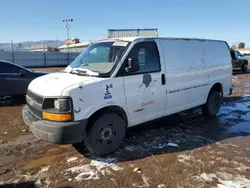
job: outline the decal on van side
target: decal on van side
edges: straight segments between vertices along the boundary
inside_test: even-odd
[[[150,105],[154,103],[154,101],[150,101],[146,102],[144,102],[143,101],[142,106],[145,106]]]
[[[196,88],[207,86],[210,84],[200,84],[202,85],[197,85],[185,88],[174,90],[169,91],[168,93],[174,93],[182,91],[190,90]]]
[[[152,81],[152,78],[150,74],[144,74],[143,76],[143,80],[141,85],[139,87],[143,86],[144,84],[146,88],[149,86]]]
[[[104,97],[105,101],[107,99],[111,99],[112,97],[112,95],[110,91],[108,90],[113,88],[113,86],[111,83],[110,85],[106,85],[106,91],[104,95],[106,95]]]

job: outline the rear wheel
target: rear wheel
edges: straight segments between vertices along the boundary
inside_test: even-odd
[[[91,123],[89,125],[88,130],[86,136],[84,140],[86,146],[92,153],[97,155],[100,156],[104,156],[114,152],[118,149],[123,140],[125,136],[126,130],[126,124],[124,120],[119,114],[112,112],[108,112],[99,117]]]
[[[214,90],[209,94],[207,101],[207,103],[202,106],[202,111],[204,115],[209,116],[216,116],[216,115],[219,111],[221,104],[222,99],[221,92]]]
[[[242,73],[247,73],[248,69],[248,63],[245,63],[242,67]]]

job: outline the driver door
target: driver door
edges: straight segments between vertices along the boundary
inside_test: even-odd
[[[166,97],[165,74],[164,67],[161,63],[157,46],[156,42],[152,41],[147,42],[140,42],[134,45],[128,56],[126,61],[124,63],[125,67],[129,58],[137,58],[139,63],[140,67],[139,71],[135,72],[127,73],[124,69],[123,65],[124,77],[124,83],[125,93],[127,105],[127,110],[130,117],[130,121],[131,125],[135,125],[161,117],[166,114]]]

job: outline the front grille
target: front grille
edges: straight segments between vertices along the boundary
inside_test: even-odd
[[[42,111],[41,111],[37,109],[33,107],[35,106],[33,106],[28,103],[27,104],[27,105],[32,113],[34,115],[40,119],[42,118]]]
[[[26,101],[27,105],[32,113],[39,118],[42,118],[42,106],[43,98],[40,96],[39,96],[28,90],[27,93],[26,97]]]
[[[34,93],[29,90],[28,89],[27,94],[27,95],[32,99],[36,101],[37,103],[42,104],[43,100],[43,97],[40,96]]]

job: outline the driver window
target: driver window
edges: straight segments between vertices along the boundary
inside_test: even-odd
[[[21,69],[20,67],[7,63],[1,62],[1,71],[0,72],[3,73],[20,73]]]
[[[132,58],[137,58],[140,66],[140,70],[136,72],[130,73],[128,74],[137,74],[144,73],[157,72],[161,70],[160,67],[160,62],[158,50],[155,42],[142,42],[136,44],[131,51],[128,56],[127,59]]]

